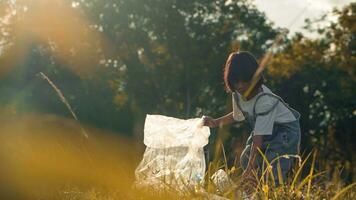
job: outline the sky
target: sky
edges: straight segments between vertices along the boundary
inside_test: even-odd
[[[260,11],[265,12],[267,18],[271,20],[277,27],[286,28],[290,29],[290,33],[301,32],[307,35],[309,33],[304,32],[302,28],[304,24],[304,20],[307,18],[313,19],[319,17],[328,12],[332,11],[334,7],[341,8],[351,2],[355,2],[356,0],[252,0]],[[292,26],[290,26],[291,22],[298,16],[299,16],[295,22]]]

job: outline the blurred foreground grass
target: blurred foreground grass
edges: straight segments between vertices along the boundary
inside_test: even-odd
[[[217,199],[224,197],[230,199],[243,199],[241,191],[235,190],[228,190],[224,193],[220,192],[210,179],[206,178],[206,183],[198,188],[193,188],[190,193],[183,196],[176,191],[168,190],[157,195],[152,189],[142,190],[133,189],[134,171],[141,157],[137,142],[116,134],[88,127],[85,127],[90,137],[86,138],[80,133],[81,129],[77,121],[46,114],[34,114],[18,115],[8,108],[0,111],[0,162],[0,199],[24,199],[28,200],[35,199],[93,200],[132,199]],[[345,185],[339,177],[329,178],[314,169],[312,164],[315,157],[310,155],[305,157],[300,166],[296,168],[293,178],[285,185],[278,187],[274,187],[269,183],[261,180],[256,188],[255,195],[256,199],[356,199],[356,189],[355,184]],[[229,174],[236,183],[240,181],[241,170],[233,168],[227,170]],[[207,174],[207,178],[216,170],[225,164],[211,163]],[[307,164],[309,164],[308,170],[304,169]],[[200,192],[204,188],[204,193]]]

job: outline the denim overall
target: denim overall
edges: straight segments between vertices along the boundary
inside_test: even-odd
[[[292,112],[296,119],[295,121],[284,123],[280,123],[274,122],[273,127],[272,135],[263,136],[262,148],[261,149],[268,161],[271,165],[275,183],[277,185],[279,184],[278,173],[278,166],[281,170],[280,176],[281,174],[284,182],[285,181],[294,161],[294,157],[279,157],[285,155],[298,155],[300,146],[301,134],[299,122],[300,114],[283,101],[283,99],[275,94],[262,92],[262,93],[258,94],[255,103],[253,107],[253,116],[251,116],[246,112],[242,111],[241,107],[239,104],[239,99],[236,93],[233,94],[236,103],[238,107],[244,115],[249,124],[253,130],[256,121],[256,117],[266,115],[274,109],[275,109],[279,102],[281,102]],[[262,113],[256,113],[255,106],[256,108],[256,104],[261,97],[266,95],[270,96],[278,100],[270,109]],[[253,131],[247,140],[246,146],[242,153],[240,157],[240,161],[242,166],[244,170],[246,169],[248,164],[252,142]],[[266,163],[264,163],[261,156],[257,156],[256,161],[259,168],[260,168],[259,173],[261,173],[261,171],[266,169]]]

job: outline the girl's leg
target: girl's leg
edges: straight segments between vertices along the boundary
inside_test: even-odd
[[[287,181],[288,175],[291,170],[293,163],[293,159],[295,158],[291,158],[279,157],[278,156],[274,159],[276,160],[271,164],[272,168],[272,171],[274,178],[275,185],[278,186],[281,184],[283,184]]]
[[[274,177],[274,181],[277,186],[287,181],[288,175],[290,172],[294,163],[295,157],[290,157],[287,155],[298,155],[299,151],[300,135],[299,121],[294,121],[296,122],[292,122],[284,124],[275,124],[274,131],[275,136],[271,141],[266,141],[264,145],[265,147],[265,155],[268,161],[272,167],[272,172]]]

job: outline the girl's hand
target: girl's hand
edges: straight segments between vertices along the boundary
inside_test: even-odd
[[[218,120],[212,119],[214,118],[208,116],[204,116],[203,118],[204,122],[203,125],[205,126],[209,126],[207,127],[213,128],[218,126],[217,121]]]
[[[252,170],[245,170],[242,175],[243,184],[243,188],[247,195],[250,196],[254,193],[258,184],[258,183],[255,176],[253,175]]]

